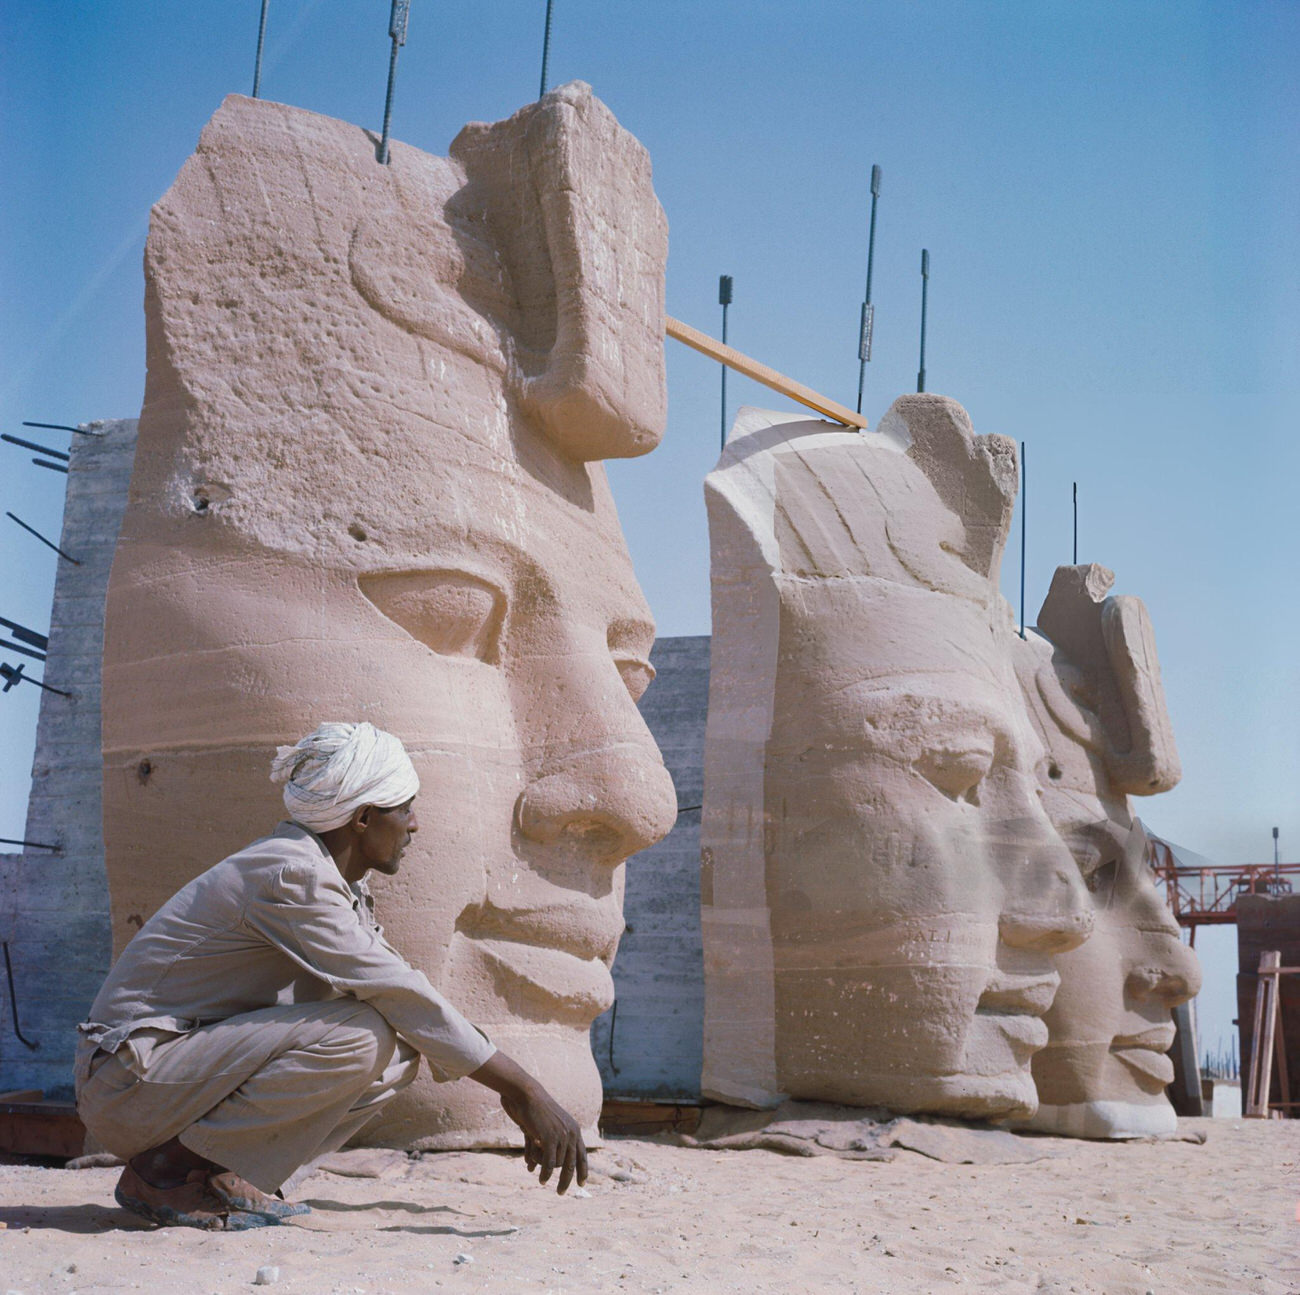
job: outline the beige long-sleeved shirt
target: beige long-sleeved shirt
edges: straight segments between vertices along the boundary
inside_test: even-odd
[[[371,1004],[426,1059],[436,1080],[454,1080],[479,1068],[495,1053],[494,1045],[393,949],[376,923],[364,883],[348,886],[321,840],[297,823],[282,822],[273,833],[236,852],[188,884],[146,922],[116,962],[79,1031],[102,1050],[113,1052],[134,1032],[148,1028],[182,1032],[272,1005],[321,1001],[348,995]]]

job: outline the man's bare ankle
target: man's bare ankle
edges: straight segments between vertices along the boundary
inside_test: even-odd
[[[215,1164],[184,1146],[176,1137],[165,1143],[147,1150],[132,1158],[129,1163],[134,1172],[147,1184],[159,1190],[167,1190],[186,1184],[190,1174],[196,1170],[208,1172],[220,1169]]]

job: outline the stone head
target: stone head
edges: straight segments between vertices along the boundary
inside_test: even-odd
[[[899,399],[874,435],[744,415],[706,487],[713,549],[714,627],[703,838],[710,852],[705,882],[707,1091],[758,1102],[773,1091],[813,1099],[992,1117],[1033,1110],[1029,1057],[1047,1041],[1042,1018],[1058,984],[1050,956],[1083,940],[1090,922],[1076,870],[1041,807],[1034,773],[1041,751],[1014,679],[1009,615],[995,584],[1016,488],[1014,444],[1000,437],[974,435],[964,409],[941,396],[919,395]],[[772,1028],[763,1052],[738,1050],[739,1022],[761,1016],[753,987],[770,983]]]
[[[1146,835],[1129,805],[1128,795],[1151,795],[1173,788],[1181,773],[1165,701],[1151,623],[1143,602],[1131,596],[1106,597],[1115,576],[1099,565],[1059,567],[1039,617],[1039,632],[1016,644],[1017,670],[1035,727],[1047,753],[1038,771],[1045,809],[1073,855],[1086,884],[1096,924],[1084,946],[1057,956],[1062,985],[1046,1017],[1050,1041],[1031,1063],[1041,1105],[1029,1126],[1056,1133],[1089,1137],[1147,1136],[1173,1132],[1177,1120],[1164,1092],[1174,1075],[1168,1052],[1175,1036],[1170,1010],[1194,995],[1201,985],[1199,968],[1159,890],[1146,857]]]
[[[420,775],[419,824],[399,874],[375,883],[380,917],[397,948],[592,1129],[602,1100],[587,1029],[613,997],[608,968],[621,932],[622,861],[672,826],[676,798],[634,701],[649,681],[653,623],[633,573],[600,460],[652,450],[664,427],[663,294],[666,231],[645,152],[581,83],[556,90],[502,123],[466,126],[444,159],[393,142],[390,165],[377,164],[373,140],[358,128],[283,105],[231,97],[215,115],[171,190],[155,208],[146,252],[149,371],[131,499],[109,591],[105,677],[105,826],[117,945],[180,884],[276,821],[268,752],[324,718],[367,719],[402,739]],[[516,1136],[489,1093],[466,1081],[441,1087],[422,1080],[366,1135],[395,1145],[508,1145]],[[148,825],[183,804],[190,817],[160,858],[146,848]]]

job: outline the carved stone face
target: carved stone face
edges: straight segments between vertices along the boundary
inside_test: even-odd
[[[282,817],[267,773],[271,750],[327,719],[366,719],[402,738],[420,774],[419,828],[395,877],[375,880],[379,914],[395,947],[593,1131],[602,1095],[588,1040],[589,1024],[613,999],[609,969],[622,928],[622,860],[667,832],[676,810],[672,785],[634,703],[650,679],[651,618],[635,579],[599,458],[653,449],[662,427],[662,281],[666,236],[644,153],[583,86],[571,86],[497,125],[466,127],[448,161],[395,145],[387,168],[359,129],[276,104],[232,99],[217,113],[176,184],[156,209],[148,248],[150,369],[132,497],[109,593],[105,678],[105,826],[117,945],[181,884]],[[422,1077],[365,1136],[394,1145],[506,1145],[518,1139],[492,1094],[467,1081],[439,1087]],[[190,828],[151,851],[150,824],[167,813]],[[148,754],[148,781],[133,772]]]
[[[1041,809],[1034,772],[1041,750],[1027,720],[1011,663],[1009,625],[987,572],[1001,551],[1001,490],[990,485],[1002,447],[975,442],[959,406],[921,397],[894,406],[912,445],[906,453],[882,440],[798,423],[735,439],[710,482],[716,606],[707,776],[706,816],[715,787],[738,822],[732,780],[757,753],[729,744],[730,771],[711,761],[728,726],[744,725],[762,747],[762,895],[769,921],[773,1020],[770,1071],[728,1065],[721,1026],[756,1005],[715,972],[705,1046],[708,1088],[759,1099],[765,1082],[794,1097],[991,1117],[1028,1113],[1036,1102],[1028,1063],[1048,1037],[1042,1019],[1058,984],[1050,954],[1077,944],[1087,932],[1084,898],[1071,860]],[[743,924],[742,885],[723,865],[742,856],[741,842],[726,839],[720,817],[706,823],[713,864],[706,895],[706,970],[746,959],[753,929],[729,946],[719,898],[727,892]],[[765,620],[776,638],[765,685],[749,686],[728,665],[728,647],[756,637]],[[941,489],[974,502],[964,517],[945,502]],[[760,688],[770,688],[770,724],[758,712]]]
[[[1075,859],[1088,890],[1096,924],[1086,944],[1055,959],[1062,984],[1047,1016],[1049,1045],[1032,1060],[1041,1105],[1029,1127],[1086,1138],[1145,1136],[1173,1132],[1177,1121],[1164,1090],[1174,1077],[1168,1053],[1175,1035],[1170,1010],[1199,991],[1201,976],[1194,953],[1184,943],[1145,858],[1146,835],[1130,811],[1126,791],[1147,794],[1173,786],[1179,775],[1146,611],[1136,599],[1103,598],[1114,577],[1101,568],[1061,568],[1040,620],[1074,655],[1035,634],[1017,645],[1017,670],[1047,757],[1039,767],[1044,807]]]

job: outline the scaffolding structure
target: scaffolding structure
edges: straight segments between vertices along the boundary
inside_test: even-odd
[[[1236,924],[1236,903],[1244,895],[1281,896],[1300,890],[1300,863],[1181,866],[1168,842],[1149,836],[1146,860],[1165,887],[1166,899],[1179,925],[1189,930],[1189,944],[1194,947],[1197,928],[1203,925]]]

